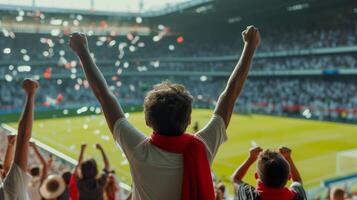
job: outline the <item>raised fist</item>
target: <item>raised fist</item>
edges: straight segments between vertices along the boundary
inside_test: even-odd
[[[81,149],[85,149],[87,146],[87,144],[81,144]]]
[[[87,39],[85,34],[79,32],[75,32],[70,35],[70,37],[69,44],[72,50],[78,53],[88,48],[87,43],[88,45]]]
[[[39,86],[38,82],[36,80],[30,79],[26,79],[22,82],[22,86],[24,90],[27,94],[31,94],[31,95],[35,94],[36,91]]]
[[[8,145],[14,145],[16,141],[16,135],[8,135],[7,137],[8,141]]]
[[[251,160],[252,159],[257,160],[257,159],[259,155],[263,150],[262,148],[258,147],[254,147],[249,150],[250,154],[249,156]]]
[[[257,47],[259,45],[260,41],[260,34],[258,30],[258,29],[251,25],[252,26],[248,26],[242,33],[243,41],[247,44],[254,46],[252,47]]]
[[[283,147],[279,148],[279,151],[281,155],[285,158],[290,158],[291,156],[291,154],[292,150],[287,147]]]
[[[103,149],[101,145],[102,144],[97,143],[96,142],[95,147],[100,150]]]

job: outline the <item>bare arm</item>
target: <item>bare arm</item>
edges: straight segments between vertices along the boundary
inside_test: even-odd
[[[292,158],[291,155],[292,150],[286,147],[282,147],[281,149],[280,147],[280,152],[288,162],[290,166],[290,170],[291,176],[292,181],[301,183],[302,185],[302,179],[298,170],[294,163]]]
[[[252,26],[248,26],[246,30],[242,32],[243,39],[245,43],[241,56],[230,77],[227,83],[226,87],[222,93],[219,98],[216,106],[215,113],[222,117],[225,123],[226,127],[228,127],[230,120],[234,107],[236,100],[243,89],[244,83],[247,77],[251,62],[255,51],[260,41],[260,36],[258,30]]]
[[[16,136],[14,135],[8,135],[7,137],[8,141],[8,145],[6,151],[4,159],[3,166],[5,174],[9,171],[10,167],[11,164],[14,158],[15,144],[16,140]]]
[[[244,177],[251,166],[257,159],[259,155],[262,150],[260,147],[257,147],[250,149],[250,154],[248,158],[243,164],[238,167],[232,176],[231,179],[233,183],[237,183],[237,184],[241,183]]]
[[[84,154],[84,152],[87,146],[87,144],[82,144],[81,147],[79,156],[77,165],[76,166],[74,172],[74,173],[77,177],[79,174],[78,175],[78,170],[83,160]]]
[[[34,151],[36,156],[40,162],[42,166],[41,181],[41,182],[45,180],[47,176],[48,172],[48,167],[45,159],[41,153],[40,152],[36,144],[34,143],[30,143],[30,144]]]
[[[36,89],[38,88],[38,83],[35,81],[30,79],[26,79],[23,83],[23,88],[25,91],[27,95],[25,106],[24,110],[20,119],[18,130],[17,141],[16,145],[14,161],[23,171],[27,171],[28,156],[29,148],[29,141],[31,137],[33,118],[34,102]]]
[[[51,153],[49,156],[46,165],[47,163],[47,169],[50,170],[52,169],[53,160],[53,156]]]
[[[110,165],[109,160],[102,146],[98,143],[97,142],[96,147],[101,153],[103,158],[104,165],[104,169],[108,171],[110,170]]]
[[[106,120],[111,132],[113,132],[113,128],[114,124],[117,120],[117,119],[125,117],[122,109],[115,96],[110,90],[107,85],[107,83],[103,75],[98,68],[90,55],[89,49],[87,45],[87,40],[85,35],[81,33],[73,33],[70,38],[70,46],[80,59],[87,79],[96,97],[100,103],[102,107]]]
[[[132,198],[132,192],[130,192],[127,197],[126,200],[131,200]]]

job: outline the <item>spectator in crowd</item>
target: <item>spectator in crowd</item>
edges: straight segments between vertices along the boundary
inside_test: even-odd
[[[135,129],[125,118],[123,110],[108,87],[103,75],[99,70],[90,54],[87,40],[85,35],[80,33],[71,34],[70,46],[81,60],[86,77],[94,93],[101,105],[109,127],[115,139],[121,147],[129,162],[133,181],[133,199],[214,199],[214,192],[210,169],[210,165],[219,147],[227,139],[225,130],[229,123],[236,100],[242,89],[250,67],[251,60],[260,41],[259,31],[254,27],[250,25],[242,34],[244,42],[244,48],[240,59],[218,101],[214,116],[206,126],[194,136],[183,134],[191,121],[192,99],[187,90],[181,85],[173,84],[165,82],[157,85],[149,92],[144,101],[146,124],[155,131],[149,139],[142,133]]]
[[[226,188],[222,181],[219,181],[215,186],[216,200],[222,200],[226,199],[225,192],[226,192]]]
[[[32,178],[28,186],[28,193],[31,200],[41,200],[40,189],[40,187],[45,179],[47,178],[48,172],[48,166],[46,161],[44,157],[40,152],[37,146],[34,142],[30,142],[30,145],[34,151],[35,154],[37,159],[39,160],[42,166],[40,171],[40,166],[34,166],[30,169],[30,173],[32,177]]]
[[[257,199],[268,200],[305,200],[306,196],[305,191],[302,185],[302,180],[298,171],[291,157],[291,150],[286,147],[279,148],[279,152],[268,150],[263,151],[260,147],[255,147],[250,150],[250,154],[247,160],[236,170],[232,176],[232,180],[234,185],[236,199],[241,200],[253,200]],[[251,166],[257,160],[257,171],[255,175],[257,180],[257,184],[256,188],[247,184],[248,183],[243,182],[243,178]],[[290,188],[284,187],[291,176],[293,182]]]
[[[346,193],[344,189],[342,188],[333,188],[330,192],[330,200],[345,200],[346,198]]]
[[[60,195],[59,200],[68,200],[70,199],[69,188],[70,181],[72,174],[70,171],[66,171],[62,173],[62,179],[63,179],[65,184],[65,188],[64,192]]]
[[[106,186],[107,178],[109,173],[110,167],[109,161],[105,152],[103,148],[100,144],[96,144],[96,147],[100,152],[103,158],[104,163],[104,167],[103,171],[97,179],[98,171],[96,162],[94,159],[90,159],[83,161],[83,155],[87,146],[88,145],[84,144],[81,146],[81,150],[79,160],[74,172],[76,184],[78,191],[78,200],[99,200],[103,199],[104,190],[105,184]]]
[[[16,136],[14,135],[8,135],[7,137],[7,141],[8,141],[6,150],[3,164],[3,168],[1,174],[1,179],[3,180],[8,172],[10,168],[11,164],[11,163],[13,160],[15,149]]]
[[[60,196],[64,193],[65,189],[65,183],[62,177],[57,175],[49,175],[44,181],[40,188],[40,192],[42,199],[49,200],[60,200]]]
[[[115,177],[111,174],[109,174],[108,178],[107,176],[107,181],[105,186],[104,189],[104,200],[115,200],[117,195],[115,194],[119,193],[119,188],[116,182]]]
[[[19,122],[18,130],[18,134],[16,138],[16,145],[15,149],[14,160],[5,179],[3,183],[0,187],[0,200],[25,200],[29,199],[27,192],[27,185],[29,181],[30,177],[27,173],[27,169],[29,148],[29,143],[31,136],[32,127],[33,119],[33,115],[35,96],[36,91],[38,87],[38,83],[36,81],[29,79],[24,79],[22,86],[27,95],[26,98],[25,108],[24,109]]]

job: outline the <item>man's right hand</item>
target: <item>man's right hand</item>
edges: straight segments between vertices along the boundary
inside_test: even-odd
[[[39,86],[38,82],[36,80],[32,79],[26,79],[22,82],[22,86],[25,92],[29,95],[33,95],[35,94],[37,89]]]
[[[72,50],[78,54],[79,53],[82,51],[87,49],[88,47],[88,43],[86,35],[82,33],[78,32],[75,32],[70,35],[70,39],[69,44]]]
[[[257,28],[251,25],[252,26],[248,26],[242,33],[243,40],[246,44],[251,45],[255,48],[258,47],[259,44],[261,39],[260,36],[260,34]]]
[[[249,152],[250,152],[249,159],[254,160],[252,161],[256,161],[259,155],[263,150],[261,147],[254,147],[250,149]]]

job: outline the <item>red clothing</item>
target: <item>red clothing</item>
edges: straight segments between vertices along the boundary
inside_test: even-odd
[[[295,198],[296,194],[295,192],[287,188],[270,188],[266,186],[260,181],[258,181],[257,185],[256,190],[259,194],[260,198],[263,200],[291,200]]]
[[[206,149],[204,144],[199,139],[194,136],[188,134],[184,134],[180,136],[164,136],[157,133],[152,134],[150,142],[157,147],[163,150],[173,153],[182,154],[183,156],[183,172],[182,187],[181,192],[182,200],[213,200],[215,199],[213,183],[211,175],[210,166],[207,157]]]
[[[76,175],[72,174],[69,185],[69,188],[70,200],[78,200],[78,189],[76,183],[75,176]]]

